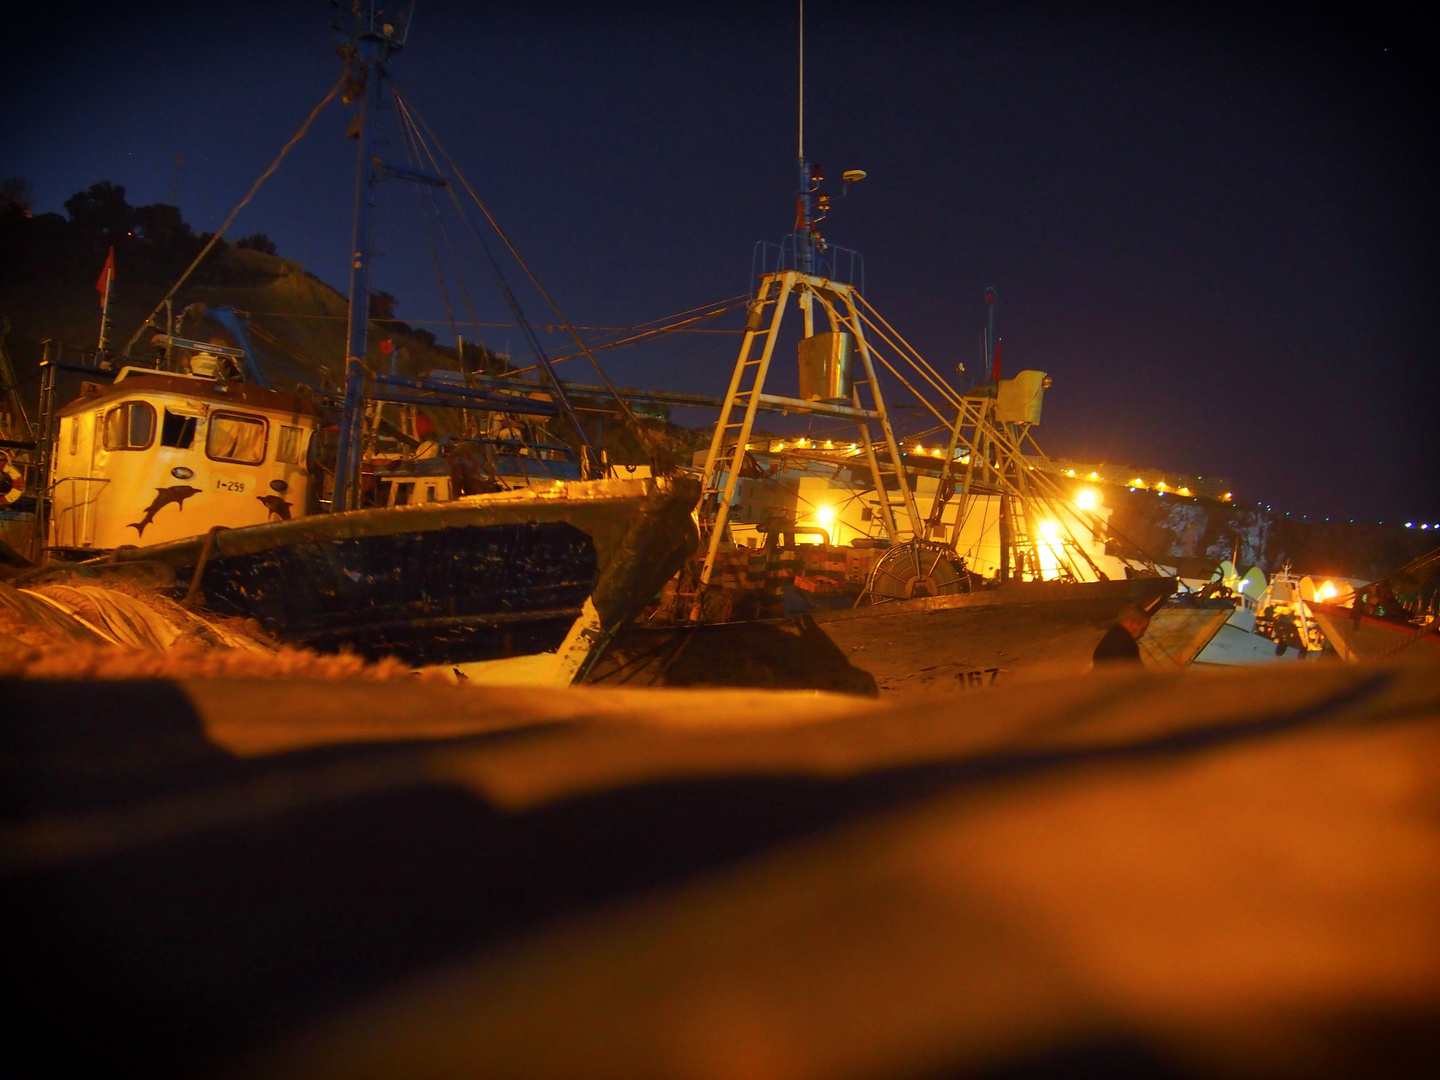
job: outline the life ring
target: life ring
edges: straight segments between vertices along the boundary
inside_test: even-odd
[[[0,469],[0,505],[11,505],[18,501],[24,493],[24,477],[20,470],[15,467],[12,460],[6,458],[4,465]]]

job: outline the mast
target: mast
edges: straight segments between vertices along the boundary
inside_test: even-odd
[[[990,374],[991,378],[995,379],[994,370],[996,345],[995,332],[995,315],[998,296],[994,287],[987,287],[984,295],[987,308],[987,322],[985,360],[985,371]]]
[[[355,183],[346,349],[346,388],[343,416],[340,424],[333,509],[338,512],[358,507],[364,409],[364,362],[367,352],[371,254],[371,218],[379,169],[374,150],[374,128],[387,61],[402,45],[393,25],[379,21],[372,1],[354,15],[354,25],[345,55],[354,69],[349,97],[359,96],[357,165]]]

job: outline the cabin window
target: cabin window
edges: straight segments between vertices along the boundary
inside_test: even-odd
[[[394,501],[394,506],[402,506],[408,504],[415,485],[413,481],[411,482],[401,482],[394,485],[395,496]]]
[[[68,451],[71,456],[78,454],[78,441],[80,425],[80,417],[77,416],[72,418],[68,421],[69,427],[69,434]]]
[[[303,429],[297,427],[282,425],[277,443],[276,460],[281,463],[294,464],[299,464],[303,437]]]
[[[147,449],[153,441],[155,426],[155,410],[149,403],[141,401],[124,402],[105,414],[102,444],[106,451]]]
[[[427,502],[437,502],[436,487],[433,483],[426,487]]]
[[[217,411],[212,413],[209,422],[206,444],[207,456],[215,460],[254,465],[264,461],[268,432],[268,422],[261,417]]]
[[[193,416],[186,416],[174,413],[166,409],[162,418],[161,445],[189,450],[192,446],[197,426],[197,418]]]

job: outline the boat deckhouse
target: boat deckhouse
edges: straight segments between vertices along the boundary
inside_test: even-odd
[[[199,535],[217,526],[232,528],[300,517],[309,512],[318,415],[313,405],[300,398],[206,373],[220,370],[213,357],[194,356],[188,375],[134,367],[122,368],[111,386],[74,400],[57,413],[59,423],[52,475],[52,505],[47,546],[58,551],[89,555],[126,546],[157,544]]]

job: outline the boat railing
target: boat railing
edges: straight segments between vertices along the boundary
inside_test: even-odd
[[[857,251],[811,238],[799,233],[790,233],[777,244],[762,240],[756,243],[752,257],[750,288],[752,295],[766,274],[799,271],[857,287],[861,293],[865,292],[864,257]],[[804,265],[807,254],[810,260],[809,267]]]

